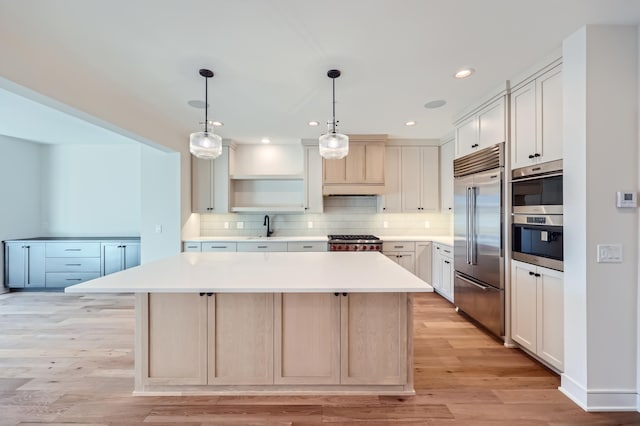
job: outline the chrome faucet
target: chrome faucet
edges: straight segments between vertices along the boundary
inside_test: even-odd
[[[265,215],[264,220],[263,226],[267,226],[267,231],[266,236],[269,237],[273,234],[273,230],[271,230],[270,223],[270,219],[269,215]]]

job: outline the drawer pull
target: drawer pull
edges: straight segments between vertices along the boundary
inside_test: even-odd
[[[191,249],[195,249],[199,247],[195,246],[187,246],[187,248]]]
[[[268,248],[268,246],[257,246],[257,248],[264,249]]]
[[[82,250],[83,249],[75,248],[68,248],[64,250],[67,251],[78,251],[78,252]]]
[[[303,248],[308,249],[310,249],[314,247],[312,246],[308,245],[310,246],[303,246]]]
[[[74,263],[70,264],[65,264],[65,266],[82,266],[82,264],[77,263]]]
[[[82,279],[80,278],[67,278],[66,281],[82,281]]]
[[[451,251],[449,250],[442,250],[447,253],[451,253]]]
[[[450,264],[450,261],[445,260],[444,263],[449,264]]]
[[[395,246],[394,247],[394,248],[399,249],[405,248],[404,247],[403,245],[399,245],[399,246],[397,245]]]
[[[227,246],[212,246],[209,248],[216,249],[225,249],[229,247]],[[189,247],[192,248],[197,248],[195,247]]]

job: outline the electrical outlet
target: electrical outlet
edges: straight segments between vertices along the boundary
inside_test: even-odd
[[[162,233],[162,225],[158,224],[155,227],[155,233]]]
[[[312,229],[313,227],[313,223],[312,221],[308,221],[307,225],[308,229]]]
[[[388,221],[383,221],[383,228],[388,228],[389,226],[389,225]]]
[[[229,222],[224,222],[224,229],[229,229]]]
[[[426,220],[424,222],[424,227],[428,229],[429,227],[430,229],[430,221]]]
[[[244,227],[244,222],[239,221],[238,223],[237,221],[236,227],[237,225],[237,229],[243,229]]]

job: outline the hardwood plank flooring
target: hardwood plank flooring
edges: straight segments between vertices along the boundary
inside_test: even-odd
[[[133,342],[134,324],[133,295],[69,295],[61,293],[8,293],[0,296],[0,425],[143,425],[297,425],[393,424],[441,426],[476,425],[480,426],[509,425],[529,426],[592,425],[640,425],[640,413],[586,413],[558,391],[559,377],[516,349],[509,349],[456,313],[452,305],[436,294],[415,295],[414,343],[416,396],[407,398],[364,396],[342,397],[299,396],[287,397],[263,396],[191,396],[185,397],[133,396]]]

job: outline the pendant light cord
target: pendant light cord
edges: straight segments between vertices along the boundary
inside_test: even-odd
[[[335,97],[335,78],[332,78],[333,86],[333,112],[332,129],[332,133],[336,134],[336,128],[335,109],[335,102],[336,104]]]
[[[205,77],[205,115],[204,132],[208,134],[208,77]]]

